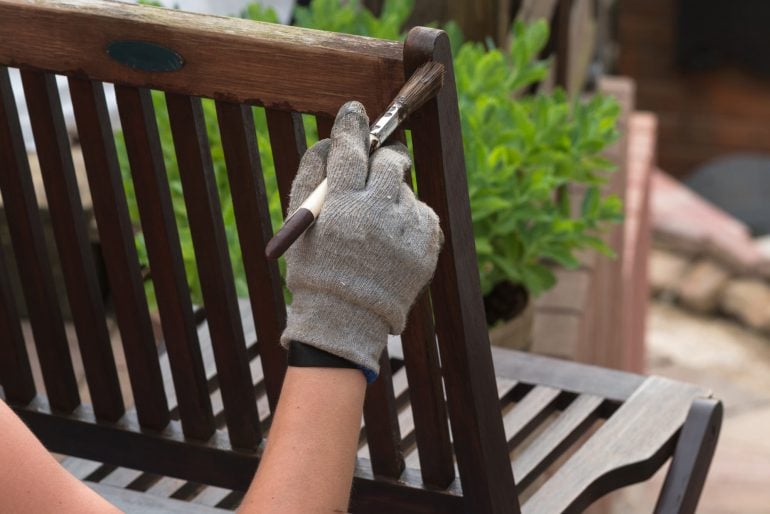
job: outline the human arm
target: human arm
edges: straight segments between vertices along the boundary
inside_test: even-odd
[[[0,463],[0,512],[21,514],[46,512],[66,514],[110,513],[120,511],[66,471],[6,404],[0,400],[0,455],[3,459]]]
[[[354,468],[366,381],[360,370],[352,369],[304,367],[289,367],[285,377],[278,407],[271,429],[266,450],[260,463],[257,474],[241,506],[241,512],[278,513],[312,513],[347,512],[348,499]]]
[[[294,296],[282,342],[298,341],[347,360],[376,377],[379,359],[390,333],[398,334],[403,330],[410,305],[432,276],[441,244],[441,234],[436,214],[417,200],[403,179],[411,164],[404,145],[384,147],[368,157],[368,120],[361,104],[349,103],[340,110],[330,139],[313,146],[304,157],[292,190],[290,213],[326,175],[330,193],[317,221],[287,252],[287,283]],[[359,370],[289,367],[260,468],[243,505],[244,512],[346,512],[356,455],[365,384]]]

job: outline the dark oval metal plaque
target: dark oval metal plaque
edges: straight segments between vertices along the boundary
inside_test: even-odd
[[[107,47],[107,53],[112,59],[133,69],[150,72],[167,72],[176,71],[182,68],[184,64],[182,56],[170,49],[157,44],[138,40],[123,40],[110,42]]]

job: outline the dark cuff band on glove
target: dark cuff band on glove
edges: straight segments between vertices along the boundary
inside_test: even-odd
[[[376,380],[377,374],[371,370],[365,369],[354,363],[348,360],[312,346],[298,341],[290,341],[288,351],[288,365],[295,367],[316,367],[331,368],[360,369],[364,374],[368,384]]]

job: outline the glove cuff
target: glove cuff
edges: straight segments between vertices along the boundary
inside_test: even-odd
[[[326,293],[304,291],[295,295],[287,314],[287,325],[281,337],[281,345],[286,349],[292,340],[299,341],[343,358],[364,368],[379,373],[379,359],[387,343],[388,325],[384,319],[367,309],[343,300],[333,295]]]

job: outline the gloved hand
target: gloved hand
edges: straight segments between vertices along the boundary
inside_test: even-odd
[[[287,284],[293,295],[286,328],[280,341],[285,348],[293,339],[343,358],[376,374],[379,370],[379,359],[386,344],[388,333],[399,334],[403,331],[409,309],[418,294],[433,275],[443,238],[437,216],[431,208],[416,199],[412,191],[403,181],[411,165],[406,147],[400,143],[384,146],[369,156],[369,121],[363,106],[357,102],[349,102],[339,110],[330,139],[321,141],[310,148],[303,157],[292,187],[289,212],[293,212],[326,176],[328,180],[328,194],[318,219],[286,252]]]

